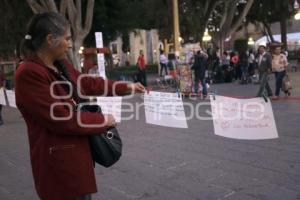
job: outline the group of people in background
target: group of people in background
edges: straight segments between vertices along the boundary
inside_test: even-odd
[[[272,52],[268,52],[266,46],[259,46],[257,53],[256,55],[252,49],[247,52],[238,53],[233,51],[231,52],[224,51],[220,56],[217,51],[214,51],[210,48],[206,51],[200,50],[193,54],[190,64],[191,68],[194,72],[193,88],[193,92],[198,93],[200,85],[203,97],[207,97],[207,84],[212,82],[216,83],[237,81],[242,84],[252,83],[261,83],[257,95],[258,96],[268,96],[275,100],[279,98],[280,92],[283,84],[283,80],[286,75],[286,71],[288,64],[288,60],[286,55],[282,50],[280,45],[274,48]],[[165,55],[165,52],[161,49],[159,58],[160,66],[160,75],[168,75],[175,77],[176,73],[174,60],[177,58]],[[147,84],[145,61],[143,51],[141,50],[137,61],[138,73],[138,81],[142,83],[146,88]],[[269,84],[269,75],[274,72],[275,78],[275,96]],[[0,88],[5,87],[5,74],[3,68],[0,68]],[[2,105],[0,105],[0,125],[3,125],[2,112]],[[291,94],[289,90],[284,91],[286,96]]]
[[[268,96],[275,100],[279,98],[280,92],[283,84],[283,80],[286,75],[286,70],[288,66],[288,61],[286,53],[282,51],[281,45],[278,45],[272,48],[272,51],[267,51],[267,46],[259,46],[257,53],[252,50],[238,53],[233,51],[230,52],[224,51],[221,56],[217,49],[216,51],[209,47],[206,51],[200,50],[198,51],[191,57],[190,66],[194,73],[193,92],[198,93],[199,86],[202,86],[202,94],[205,98],[207,94],[207,83],[218,83],[235,81],[241,84],[255,83],[260,84],[259,90],[256,96]],[[169,67],[168,66],[169,60],[162,50],[160,56],[160,75],[168,75]],[[270,73],[274,73],[275,77],[275,94],[273,97],[273,93],[268,81]],[[290,95],[290,91],[284,91],[286,96]]]
[[[286,72],[288,65],[288,61],[287,57],[283,52],[282,54],[282,50],[280,46],[275,47],[272,53],[273,54],[268,53],[265,46],[260,46],[259,49],[259,53],[257,57],[257,59],[260,81],[260,87],[257,96],[268,96],[272,98],[273,100],[277,100],[279,97],[280,93],[280,89],[282,89],[283,81],[284,78],[286,74]],[[268,76],[270,73],[274,73],[275,77],[275,96],[273,96],[273,93],[270,86],[268,82]],[[290,91],[284,91],[286,94],[286,96],[290,95]]]

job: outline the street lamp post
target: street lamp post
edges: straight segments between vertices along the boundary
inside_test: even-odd
[[[209,35],[208,30],[209,29],[206,29],[204,35],[202,39],[205,44],[207,44],[210,40],[211,42],[212,37]]]
[[[248,40],[248,45],[251,46],[255,44],[255,43],[252,37],[251,36]]]
[[[299,1],[295,0],[294,5],[294,9],[298,11],[297,12],[295,16],[293,17],[297,20],[300,20],[300,12],[299,7],[300,7],[298,2]]]
[[[178,0],[173,0],[173,18],[174,34],[174,43],[175,53],[178,57],[179,55],[180,47],[180,43],[179,38],[180,38],[179,21],[178,4]]]
[[[295,18],[296,20],[300,20],[300,10],[296,13]]]
[[[207,28],[206,30],[203,37],[203,41],[207,42],[211,41],[212,38],[209,34]]]

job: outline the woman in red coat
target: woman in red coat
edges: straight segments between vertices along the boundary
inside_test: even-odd
[[[144,92],[144,88],[140,83],[130,84],[105,80],[101,78],[89,77],[84,77],[79,79],[80,73],[74,69],[72,65],[64,59],[67,51],[71,47],[70,42],[71,37],[70,32],[70,27],[66,19],[62,16],[56,13],[45,13],[35,15],[30,22],[28,28],[22,47],[22,51],[26,58],[17,69],[15,77],[15,83],[16,103],[24,118],[27,124],[30,148],[30,155],[34,180],[36,189],[39,196],[42,200],[76,200],[91,199],[91,194],[97,192],[94,170],[88,139],[88,135],[105,133],[108,127],[116,126],[115,120],[112,115],[82,112],[78,113],[74,110],[77,99],[72,98],[73,95],[68,95],[64,86],[60,84],[52,85],[61,75],[65,77],[80,90],[83,95],[95,96],[106,95],[123,95],[133,92]],[[101,126],[80,126],[79,121],[87,125],[97,125],[101,124]]]

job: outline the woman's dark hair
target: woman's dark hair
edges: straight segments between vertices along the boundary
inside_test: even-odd
[[[69,23],[66,19],[65,17],[58,13],[52,12],[47,12],[45,13],[37,14],[32,17],[28,25],[27,26],[27,31],[21,44],[21,55],[25,56],[25,57],[34,55],[37,50],[40,49],[44,42],[48,34],[52,34],[55,37],[63,36],[66,32],[69,27],[70,27]]]
[[[31,56],[35,56],[36,51],[40,49],[45,41],[48,34],[52,34],[56,38],[64,35],[70,26],[68,22],[65,17],[58,13],[52,12],[47,12],[43,13],[37,14],[33,16],[27,26],[27,31],[21,44],[21,50],[20,48],[21,55],[26,57]],[[54,64],[57,68],[60,73],[70,80],[68,72],[65,66],[63,61],[56,60]]]

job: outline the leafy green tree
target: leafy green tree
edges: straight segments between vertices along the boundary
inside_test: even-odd
[[[1,2],[0,11],[1,15],[0,22],[0,56],[5,57],[11,56],[15,56],[14,54],[18,52],[21,39],[25,36],[26,26],[28,21],[32,15],[32,13],[30,9],[25,1],[13,0],[5,0]]]
[[[254,4],[247,17],[247,20],[254,23],[258,22],[263,24],[265,29],[266,29],[265,33],[270,37],[271,42],[275,42],[271,31],[270,26],[271,23],[280,22],[281,32],[281,40],[284,45],[285,49],[287,45],[287,20],[294,16],[294,15],[296,11],[294,7],[294,4],[295,0],[276,0],[275,2],[271,0],[256,0]]]

